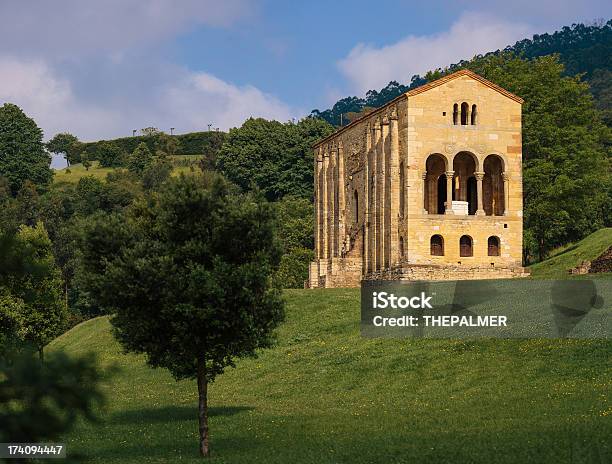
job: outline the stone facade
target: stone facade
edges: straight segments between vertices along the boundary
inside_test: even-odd
[[[386,105],[344,127],[314,146],[315,208],[315,261],[311,263],[308,287],[357,287],[362,279],[412,279],[417,280],[480,279],[515,277],[527,275],[522,267],[522,234],[521,99],[470,71],[462,70],[402,95]]]

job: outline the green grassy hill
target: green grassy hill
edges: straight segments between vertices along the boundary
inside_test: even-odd
[[[570,269],[577,266],[585,260],[591,261],[599,256],[612,245],[612,228],[603,228],[591,234],[579,242],[569,245],[558,250],[548,259],[540,263],[537,263],[529,267],[532,276],[540,278],[566,278]]]
[[[71,183],[77,183],[81,177],[92,176],[104,180],[109,172],[115,171],[115,168],[110,168],[100,167],[98,161],[92,161],[92,165],[87,171],[81,163],[71,165],[68,169],[54,170],[54,183],[64,182]],[[186,173],[190,170],[190,166],[197,167],[197,163],[202,159],[203,155],[175,155],[171,157],[174,166],[172,175],[177,175],[182,172]]]
[[[279,330],[277,347],[263,352],[258,359],[241,360],[210,387],[212,463],[389,463],[408,462],[431,463],[514,463],[518,462],[563,463],[611,462],[612,458],[612,340],[492,340],[362,339],[359,334],[359,291],[355,289],[297,290],[287,292],[287,321]],[[68,451],[84,453],[97,463],[131,463],[202,462],[197,456],[196,385],[191,381],[175,382],[166,371],[147,368],[141,356],[123,355],[111,335],[107,317],[82,323],[52,343],[49,350],[64,349],[71,353],[96,352],[102,365],[116,364],[121,370],[107,386],[108,403],[99,424],[82,424],[66,438]]]

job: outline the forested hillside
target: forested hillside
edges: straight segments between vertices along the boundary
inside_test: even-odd
[[[551,34],[534,35],[531,39],[524,39],[502,50],[492,51],[483,56],[488,57],[505,52],[510,52],[527,59],[558,53],[560,62],[565,66],[564,74],[570,76],[581,74],[583,79],[590,84],[591,90],[608,126],[612,123],[612,19],[604,23],[587,25],[583,24],[573,24]],[[414,75],[409,82],[402,84],[397,81],[393,81],[380,91],[372,90],[368,91],[364,98],[354,96],[344,98],[335,103],[332,108],[321,111],[316,109],[311,112],[312,116],[324,119],[334,125],[346,124],[359,112],[372,108],[380,107],[402,93],[435,79],[442,73],[452,72],[468,66],[471,61],[466,59],[442,69],[431,70],[424,76]],[[403,76],[397,76],[400,81]]]

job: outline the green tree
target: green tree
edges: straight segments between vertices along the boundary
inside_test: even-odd
[[[22,341],[36,347],[42,361],[44,346],[60,334],[64,326],[67,314],[63,299],[61,274],[55,264],[51,242],[42,223],[38,223],[35,227],[22,226],[13,240],[9,242],[11,246],[0,246],[0,262],[13,263],[13,271],[7,270],[0,277],[0,292],[12,299],[14,304],[8,305],[15,309],[18,305],[21,309],[16,319],[19,324],[18,332]]]
[[[263,192],[268,200],[276,200],[288,194],[312,199],[313,183],[313,157],[312,144],[333,132],[333,127],[321,119],[307,118],[297,123],[283,123],[261,119],[249,119],[239,128],[231,130],[217,157],[217,168],[230,180],[246,191],[256,185]]]
[[[168,134],[162,132],[157,135],[156,148],[166,153],[171,156],[174,156],[181,148],[181,143],[177,136],[168,135]]]
[[[153,161],[153,156],[147,145],[143,142],[141,142],[130,156],[127,165],[130,172],[140,175],[144,172],[145,168]]]
[[[0,287],[0,360],[5,359],[13,352],[19,349],[21,343],[24,337],[22,332],[21,315],[25,311],[24,302],[20,299],[14,297],[8,292],[6,288]]]
[[[284,313],[280,290],[271,285],[271,277],[277,268],[280,254],[275,235],[274,210],[259,194],[239,194],[218,175],[209,174],[204,176],[183,176],[169,180],[158,195],[136,205],[123,217],[115,215],[97,221],[85,231],[86,245],[83,250],[83,263],[88,289],[99,302],[116,313],[112,320],[115,335],[127,351],[146,354],[150,366],[168,368],[176,379],[197,378],[199,396],[200,452],[206,457],[209,453],[208,412],[208,385],[229,366],[233,366],[236,358],[255,355],[257,349],[269,346],[272,340],[272,331],[282,320]]]
[[[102,142],[97,148],[97,158],[100,162],[100,166],[105,167],[118,167],[122,165],[124,160],[124,156],[120,149],[114,144],[109,142]],[[81,158],[85,157],[89,158],[86,153],[82,153]]]
[[[275,275],[275,279],[279,286],[285,288],[303,288],[305,282],[308,277],[309,265],[314,259],[315,255],[312,249],[301,248],[296,247],[283,254],[277,273]]]
[[[27,117],[19,107],[14,104],[6,103],[0,107],[0,174],[8,180],[12,193],[15,194],[19,191],[26,180],[30,180],[38,187],[46,187],[52,179],[52,172],[50,168],[51,159],[44,146],[42,139],[43,135],[42,131],[31,118]]]
[[[92,164],[90,160],[89,161],[89,156],[87,153],[83,153],[83,154],[81,157],[81,162],[84,168],[88,171]]]
[[[468,68],[523,98],[523,177],[525,229],[531,233],[529,243],[537,244],[537,250],[530,250],[528,254],[537,254],[540,260],[546,257],[549,250],[557,246],[580,239],[604,225],[611,183],[609,157],[610,130],[602,123],[601,115],[595,106],[587,84],[580,81],[579,77],[565,77],[563,66],[555,55],[526,60],[508,53],[476,58],[465,65]]]
[[[314,208],[309,199],[287,196],[274,204],[277,211],[278,223],[278,234],[283,251],[283,256],[277,273],[275,277],[281,287],[288,288],[303,288],[304,281],[308,278],[308,265],[314,258],[314,239],[313,235],[314,223]]]
[[[16,197],[17,213],[17,217],[20,224],[31,226],[35,225],[39,218],[39,196],[35,186],[30,180],[26,180],[22,185]]]
[[[169,178],[172,171],[172,164],[166,156],[156,156],[153,162],[146,166],[143,172],[142,179],[143,187],[148,190],[156,189]]]
[[[157,128],[150,126],[151,127],[142,128],[140,131],[140,133],[144,136],[155,136],[161,133],[161,131]]]
[[[37,362],[30,352],[22,352],[0,360],[0,438],[1,442],[36,442],[55,441],[68,432],[80,417],[90,420],[95,420],[94,408],[103,404],[103,396],[99,385],[105,374],[98,371],[94,359],[90,356],[74,358],[57,351],[49,354],[44,364]]]
[[[77,137],[71,134],[67,133],[58,133],[50,140],[46,143],[46,147],[48,151],[57,155],[64,155],[69,165],[73,164],[76,161],[74,156],[73,145],[77,144],[79,141]]]

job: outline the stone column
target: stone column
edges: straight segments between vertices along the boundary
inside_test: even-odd
[[[399,166],[399,134],[398,117],[396,108],[392,107],[389,115],[390,145],[390,171],[389,175],[390,179],[390,222],[389,226],[390,242],[390,265],[394,265],[398,263],[400,259],[399,242],[399,226],[400,204],[400,198],[401,192]]]
[[[371,130],[369,122],[366,126],[366,142],[364,176],[365,195],[363,200],[364,204],[364,255],[362,258],[364,266],[363,274],[364,275],[370,271],[371,267],[371,259],[370,254],[371,250],[370,241],[371,237],[370,224],[371,221],[370,212],[369,196],[370,192],[370,172],[371,168],[370,163],[371,153],[370,155],[371,147]]]
[[[445,214],[454,214],[452,207],[452,195],[454,186],[453,183],[454,171],[446,171],[445,173],[447,181],[447,198],[446,205]]]
[[[428,207],[429,209],[429,205],[428,203],[426,208],[425,203],[425,202],[427,187],[427,171],[422,172],[422,203],[423,207],[422,208],[422,213],[425,214],[429,214]],[[429,195],[427,195],[428,201],[429,199]]]
[[[320,201],[321,197],[319,177],[320,169],[320,161],[319,148],[314,150],[314,187],[315,187],[314,198],[315,213],[314,230],[315,256],[316,260],[320,258],[321,247],[319,242],[320,238]]]
[[[322,214],[323,228],[322,226],[323,236],[323,248],[322,259],[327,259],[329,256],[328,252],[329,250],[329,234],[328,236],[329,228],[329,209],[328,186],[328,180],[329,158],[328,148],[324,147],[323,157],[322,186],[322,204],[323,202]]]
[[[337,185],[338,191],[338,235],[339,239],[338,244],[338,248],[341,249],[343,244],[346,240],[346,196],[345,167],[343,145],[341,139],[338,143],[337,157],[338,173]],[[346,243],[346,248],[350,243]]]
[[[386,114],[382,119],[381,152],[381,240],[381,246],[382,268],[385,269],[389,266],[389,211],[389,159],[388,153],[389,145],[389,120]]]
[[[476,172],[474,173],[477,183],[477,207],[476,216],[482,216],[486,214],[483,207],[483,180],[485,173],[483,172]]]
[[[504,210],[503,214],[504,216],[508,216],[510,211],[509,198],[510,198],[509,193],[509,183],[510,177],[508,173],[504,172],[502,174],[504,190]]]
[[[336,183],[335,179],[336,175],[336,167],[335,163],[337,151],[333,141],[330,147],[329,166],[329,183],[328,187],[329,209],[329,252],[328,257],[332,258],[337,256],[337,251],[336,244],[337,246],[336,227]]]
[[[374,270],[378,270],[381,269],[381,218],[380,214],[381,208],[381,184],[380,180],[381,176],[381,158],[380,154],[381,148],[381,129],[380,118],[377,117],[374,124],[373,156],[374,164],[374,186],[375,190],[373,199],[374,205],[374,218],[375,226],[373,239],[375,243],[374,248]]]

